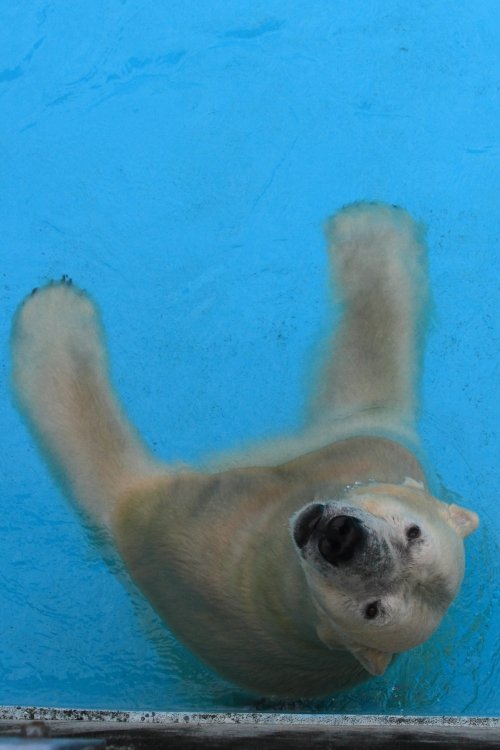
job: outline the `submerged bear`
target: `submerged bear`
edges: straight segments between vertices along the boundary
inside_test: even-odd
[[[327,694],[384,672],[394,655],[423,643],[438,626],[460,586],[464,569],[463,539],[477,527],[477,516],[467,509],[445,503],[430,494],[420,455],[416,426],[419,349],[428,290],[421,228],[400,208],[363,202],[345,207],[329,222],[327,234],[337,295],[344,311],[331,345],[316,403],[316,411],[302,435],[266,452],[254,465],[207,471],[172,468],[154,459],[128,422],[110,385],[106,350],[98,313],[91,299],[66,279],[38,290],[24,301],[15,318],[12,337],[13,381],[17,402],[46,458],[70,496],[111,536],[134,580],[178,637],[214,670],[243,687],[267,696],[308,697]]]

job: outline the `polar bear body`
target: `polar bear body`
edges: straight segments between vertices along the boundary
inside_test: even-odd
[[[329,235],[338,293],[345,310],[331,348],[314,419],[303,435],[268,450],[255,466],[210,471],[175,470],[154,459],[129,423],[111,388],[103,334],[95,304],[66,279],[35,292],[20,308],[13,327],[13,381],[16,398],[45,456],[69,495],[111,535],[132,577],[180,639],[222,675],[255,692],[272,696],[305,697],[325,694],[384,671],[394,651],[406,650],[429,637],[459,587],[463,571],[463,537],[474,529],[478,520],[470,511],[441,503],[428,493],[424,471],[414,454],[418,449],[415,421],[419,329],[428,294],[421,231],[404,211],[381,205],[356,204],[343,210],[330,224]],[[349,544],[347,559],[338,559],[340,521]],[[410,542],[408,529],[417,528],[427,544]]]

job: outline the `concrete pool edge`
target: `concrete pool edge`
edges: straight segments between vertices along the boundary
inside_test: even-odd
[[[447,750],[451,748],[498,748],[500,740],[500,719],[491,717],[343,715],[273,713],[153,712],[67,709],[12,706],[0,708],[0,740],[3,750],[19,750],[19,745],[31,745],[31,750],[72,750],[76,739],[83,738],[88,741],[88,750],[103,742],[112,750],[160,750],[171,747],[181,750],[230,750],[236,746],[240,750],[280,750],[284,747],[317,750],[338,750],[368,747],[374,750],[397,747],[403,750],[413,750],[422,747]]]
[[[172,747],[178,750],[230,750],[236,747],[240,750],[280,750],[284,747],[317,750],[350,750],[367,746],[372,750],[383,750],[396,747],[402,750],[465,748],[500,748],[500,718],[483,716],[425,716],[316,714],[213,712],[174,712],[67,709],[20,706],[2,706],[0,710],[0,745],[3,750],[20,750],[20,745],[31,745],[30,750],[75,750],[74,743],[86,739],[85,750],[91,750],[104,743],[112,750],[161,750]]]
[[[52,708],[48,707],[13,706],[0,706],[0,722],[23,722],[27,721],[124,723],[143,726],[152,725],[242,725],[271,725],[302,726],[306,725],[329,726],[355,726],[359,727],[386,726],[421,726],[466,727],[470,726],[500,729],[500,717],[476,716],[433,715],[321,714],[266,712],[243,712],[135,711],[104,709]]]

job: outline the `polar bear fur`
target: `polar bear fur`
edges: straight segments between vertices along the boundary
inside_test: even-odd
[[[180,639],[224,677],[260,694],[290,698],[323,695],[384,672],[395,652],[405,651],[425,641],[437,627],[460,586],[464,568],[463,538],[477,528],[477,515],[463,508],[443,503],[429,493],[415,426],[421,330],[428,294],[422,229],[403,210],[386,205],[361,203],[345,207],[329,222],[327,231],[335,288],[344,312],[331,344],[313,417],[304,434],[269,448],[255,465],[205,471],[168,467],[153,457],[129,423],[112,389],[102,328],[94,302],[66,278],[36,291],[22,303],[14,321],[12,339],[13,383],[16,400],[41,449],[68,495],[110,534],[134,580]]]

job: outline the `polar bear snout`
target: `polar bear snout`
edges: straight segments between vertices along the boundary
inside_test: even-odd
[[[367,536],[365,531],[359,519],[348,515],[338,515],[331,519],[326,526],[325,530],[320,534],[318,545],[319,552],[326,561],[336,566],[340,564],[349,562],[354,556],[362,550],[365,545]]]
[[[314,546],[319,552],[324,561],[336,566],[349,562],[366,547],[368,535],[366,530],[361,521],[353,515],[341,511],[332,517],[329,513],[325,513],[326,507],[321,503],[313,503],[304,509],[294,521],[293,530],[293,536],[295,543],[299,549],[303,550],[314,535]]]

